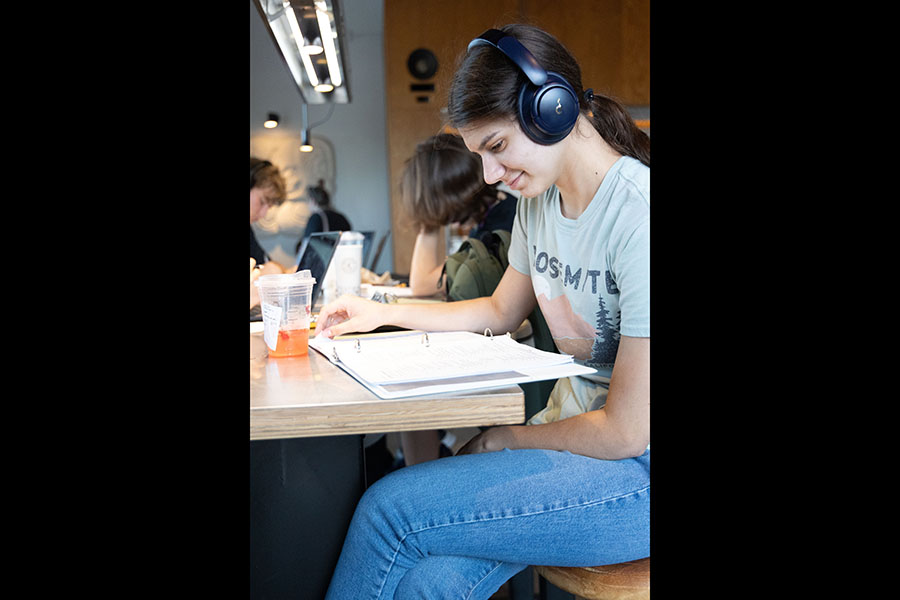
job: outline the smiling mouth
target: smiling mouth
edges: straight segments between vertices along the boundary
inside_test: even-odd
[[[524,172],[520,172],[515,178],[507,183],[507,186],[511,188],[511,189],[515,189],[516,188],[514,186],[518,183],[522,176]]]

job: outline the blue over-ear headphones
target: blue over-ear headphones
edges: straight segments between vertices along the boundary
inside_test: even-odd
[[[537,143],[545,145],[553,144],[565,138],[575,125],[579,112],[579,103],[576,93],[569,83],[559,74],[544,70],[533,56],[518,40],[497,29],[489,29],[469,43],[467,50],[477,45],[485,44],[497,48],[513,61],[529,80],[520,89],[518,97],[518,113],[520,125],[528,137]]]

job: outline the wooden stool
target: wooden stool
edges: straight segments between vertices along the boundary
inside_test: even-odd
[[[548,581],[559,588],[586,600],[650,600],[650,557],[642,559],[610,565],[591,567],[574,567],[534,566],[535,570]]]

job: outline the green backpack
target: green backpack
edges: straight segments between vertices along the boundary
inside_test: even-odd
[[[482,234],[481,239],[468,238],[462,243],[458,251],[446,259],[440,282],[446,277],[447,296],[449,301],[458,301],[491,295],[502,277],[508,264],[508,252],[510,241],[510,232],[500,229]]]

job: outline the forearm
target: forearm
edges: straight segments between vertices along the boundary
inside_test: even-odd
[[[610,419],[605,409],[599,409],[550,423],[538,425],[510,426],[490,430],[495,433],[485,441],[484,451],[494,451],[506,448],[514,449],[535,448],[564,451],[605,460],[616,460],[637,456],[643,453],[650,440],[628,429],[617,426],[614,419]]]
[[[463,301],[421,304],[407,303],[386,305],[383,316],[384,323],[406,328],[433,331],[472,331],[480,333],[486,328],[497,329],[499,321],[489,297]]]
[[[509,268],[492,296],[454,302],[382,304],[352,296],[344,296],[322,308],[319,315],[318,327],[322,328],[319,334],[331,337],[352,332],[367,332],[384,325],[393,325],[411,329],[435,331],[448,331],[461,330],[481,333],[489,327],[494,335],[501,335],[509,331],[515,331],[534,306],[535,301],[529,278]]]
[[[430,231],[423,228],[417,235],[411,260],[409,285],[414,296],[431,296],[439,291],[437,286],[446,258],[446,253],[442,243],[442,237],[438,228]]]
[[[604,408],[587,412],[546,424],[492,428],[477,436],[465,452],[479,452],[526,448],[540,448],[570,452],[602,459],[613,460],[637,456],[643,453],[650,440],[649,338],[622,336]]]
[[[515,331],[533,308],[535,301],[529,278],[509,267],[494,292],[491,296],[462,301],[421,304],[408,303],[387,305],[384,316],[387,320],[384,324],[390,324],[408,328],[438,331],[464,330],[482,333],[488,328],[495,336]]]

